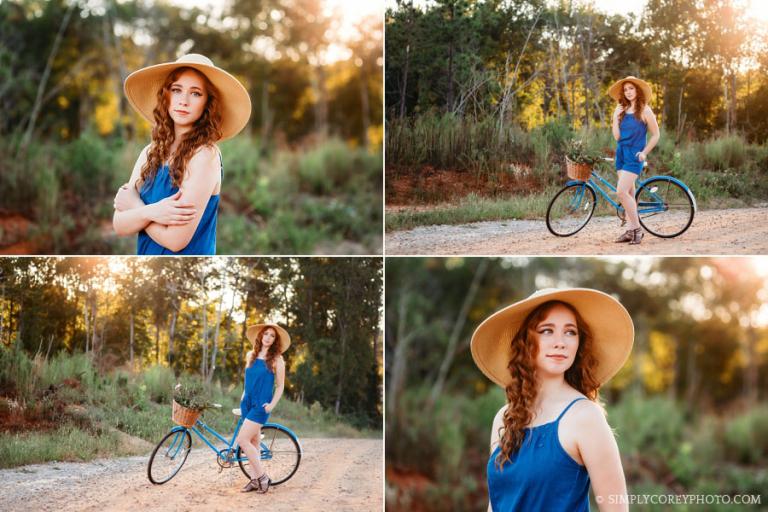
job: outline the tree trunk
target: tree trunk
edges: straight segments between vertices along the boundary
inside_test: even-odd
[[[84,351],[87,355],[89,346],[90,326],[89,321],[88,298],[87,294],[84,299],[83,306],[83,310],[85,333],[85,349]]]
[[[207,374],[207,358],[208,346],[207,333],[208,329],[207,322],[207,299],[206,295],[207,291],[205,282],[206,278],[204,271],[200,271],[200,277],[202,292],[202,304],[201,311],[202,319],[201,317],[202,331],[202,353],[200,371],[202,378],[205,378]]]
[[[270,109],[269,100],[269,83],[266,79],[262,81],[261,108],[262,113],[261,126],[261,136],[263,141],[268,140],[271,132],[272,123],[273,119],[273,115]]]
[[[131,307],[129,315],[129,332],[130,330],[129,339],[129,355],[130,367],[133,372],[134,366],[134,338],[135,340],[134,331],[134,311]]]
[[[63,18],[50,53],[42,76],[38,84],[35,102],[34,102],[28,125],[22,140],[19,150],[18,156],[25,152],[33,134],[37,118],[39,114],[42,103],[43,94],[49,78],[54,61],[58,53],[60,45],[69,22],[77,2],[72,2],[69,6]]]
[[[342,399],[345,362],[347,339],[349,335],[348,325],[346,325],[346,319],[343,313],[339,313],[337,321],[340,333],[341,347],[341,353],[339,361],[339,370],[335,406],[335,413],[338,417],[340,413],[340,408]],[[351,286],[347,276],[345,276],[344,285],[344,304],[351,304]]]
[[[406,48],[406,56],[403,74],[401,89],[399,112],[399,117],[401,120],[405,117],[406,107],[407,88],[408,82],[409,65],[410,57],[410,51],[411,45],[407,43]]]
[[[177,309],[174,304],[174,308],[171,314],[171,319],[169,323],[168,354],[168,364],[170,368],[174,371],[174,376],[176,373],[174,367],[174,342],[175,328],[180,307],[180,303]]]
[[[447,375],[456,354],[456,347],[463,328],[466,322],[469,311],[489,264],[489,259],[482,259],[476,270],[471,283],[460,310],[456,318],[444,355],[437,377],[433,385],[427,405],[427,410],[431,411],[434,405],[442,392]]]
[[[747,329],[746,338],[746,352],[747,358],[744,382],[744,394],[746,405],[750,408],[756,406],[759,398],[759,356],[757,350],[757,346],[759,341],[756,327]]]
[[[358,80],[361,104],[362,132],[361,136],[362,146],[367,149],[369,145],[368,136],[370,124],[370,118],[369,95],[367,80],[367,74],[365,70],[365,61],[360,70],[359,82]]]
[[[155,341],[156,361],[156,365],[159,365],[160,354],[159,353],[159,342],[160,322],[156,320],[156,330]]]
[[[728,133],[732,132],[736,128],[737,114],[736,106],[737,94],[737,78],[735,70],[731,72],[730,81],[730,91],[729,112],[729,124]]]
[[[213,339],[213,346],[211,356],[210,365],[206,381],[209,385],[211,383],[213,374],[216,368],[216,360],[218,353],[218,342],[220,330],[221,318],[223,299],[223,292],[219,299],[219,303],[217,307],[216,321]]]
[[[317,64],[314,68],[314,73],[312,73],[312,85],[315,91],[317,99],[314,105],[315,121],[315,129],[322,139],[326,138],[328,133],[328,110],[327,91],[325,81],[325,72],[324,68],[321,64]]]

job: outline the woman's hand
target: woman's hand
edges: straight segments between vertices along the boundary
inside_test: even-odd
[[[613,118],[617,120],[619,116],[625,109],[624,105],[618,104],[615,109],[613,114]]]
[[[270,403],[265,403],[264,405],[263,403],[263,407],[265,411],[265,412],[270,413],[274,409],[274,405]]]
[[[641,162],[645,162],[647,158],[647,155],[642,151],[639,152],[635,154],[635,155],[638,161]]]
[[[132,187],[127,184],[123,184],[119,189],[114,199],[114,209],[118,211],[126,211],[140,207],[144,205],[137,191]]]
[[[174,194],[158,202],[151,205],[150,216],[151,220],[156,223],[168,226],[178,226],[187,224],[193,221],[197,212],[193,203],[181,199],[182,192],[179,190]]]

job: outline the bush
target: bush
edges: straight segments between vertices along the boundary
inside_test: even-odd
[[[768,405],[762,405],[733,418],[727,422],[725,432],[726,452],[728,459],[734,462],[748,464],[755,464],[768,459]]]
[[[19,343],[16,343],[10,348],[0,343],[0,395],[11,397],[17,397],[23,400],[29,399],[33,392],[34,376],[32,363],[26,353],[19,348]]]
[[[169,404],[171,395],[175,384],[175,376],[170,368],[160,365],[153,365],[144,371],[142,375],[143,382],[146,387],[147,395],[149,399],[155,402],[163,404]]]

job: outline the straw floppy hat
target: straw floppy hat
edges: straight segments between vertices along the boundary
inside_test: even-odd
[[[187,54],[172,62],[154,65],[133,72],[126,79],[124,85],[125,94],[133,108],[137,110],[140,115],[154,125],[154,119],[153,112],[156,105],[157,91],[161,88],[169,74],[174,70],[180,67],[188,67],[196,69],[206,76],[219,92],[222,109],[222,140],[234,137],[246,126],[251,113],[251,102],[247,90],[237,79],[223,69],[216,67],[210,59],[200,54]]]
[[[618,101],[623,90],[623,84],[626,82],[632,82],[636,87],[641,89],[645,98],[646,104],[650,102],[653,96],[651,86],[646,82],[633,76],[628,76],[617,81],[609,88],[608,93],[609,96]]]
[[[278,325],[273,323],[262,323],[249,326],[246,331],[246,336],[253,344],[256,337],[262,328],[270,327],[276,330],[279,336],[281,346],[280,347],[280,354],[284,353],[289,347],[291,343],[290,336],[286,330]]]
[[[594,376],[600,384],[605,383],[620,370],[631,352],[634,338],[634,328],[632,320],[626,309],[613,297],[597,290],[582,288],[558,289],[549,288],[537,291],[527,298],[500,310],[484,320],[476,329],[471,339],[471,352],[476,365],[490,380],[505,388],[511,379],[508,367],[511,356],[511,341],[522,325],[528,315],[537,307],[546,302],[555,300],[564,302],[574,307],[589,327],[593,337],[593,352],[598,362]]]

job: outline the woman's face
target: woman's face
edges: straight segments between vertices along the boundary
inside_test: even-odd
[[[199,74],[191,70],[185,70],[171,85],[170,89],[169,108],[169,114],[176,126],[185,127],[191,127],[201,116],[205,108],[208,97],[204,80]]]
[[[579,344],[579,337],[577,323],[574,313],[566,307],[560,304],[556,304],[550,309],[534,328],[535,337],[538,341],[538,353],[536,361],[538,370],[546,375],[561,375],[573,365]]]
[[[268,348],[275,342],[276,337],[276,333],[274,329],[268,328],[263,334],[261,340],[263,347]]]
[[[630,102],[636,100],[637,93],[635,85],[630,82],[626,82],[628,83],[623,84],[623,90],[625,98]]]

